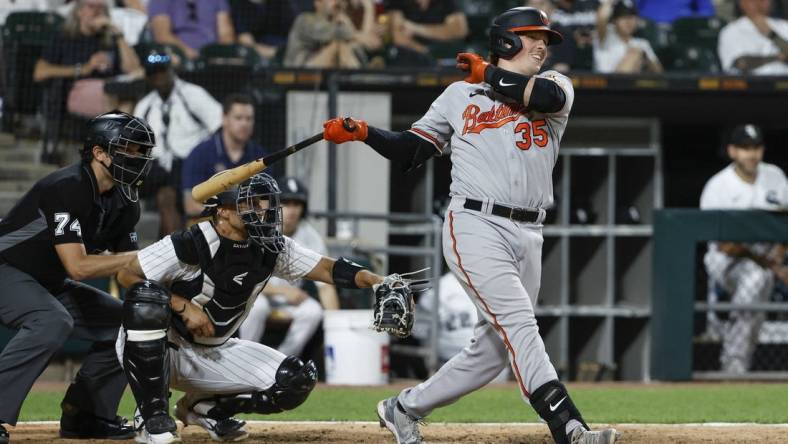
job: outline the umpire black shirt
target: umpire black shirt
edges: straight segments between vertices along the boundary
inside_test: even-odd
[[[140,215],[139,205],[125,199],[117,186],[100,195],[95,176],[89,165],[80,161],[50,174],[40,180],[29,190],[0,223],[0,260],[28,273],[49,290],[59,287],[67,276],[54,245],[69,243],[83,243],[88,254],[95,254],[105,251],[120,252],[138,249],[135,227]]]

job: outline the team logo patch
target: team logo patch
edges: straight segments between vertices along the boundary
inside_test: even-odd
[[[539,11],[540,13],[540,19],[544,25],[549,25],[549,20],[545,12],[543,11]]]
[[[474,104],[470,104],[466,108],[462,115],[465,122],[462,134],[464,135],[469,133],[480,134],[484,129],[499,128],[508,123],[516,121],[523,113],[523,106],[514,104],[501,104],[498,106],[493,105],[490,110],[482,112],[480,107]]]
[[[138,236],[136,232],[130,232],[129,235],[130,241],[133,243],[137,243],[138,241]]]

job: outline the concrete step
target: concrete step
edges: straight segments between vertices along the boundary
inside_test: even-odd
[[[37,180],[58,169],[55,165],[42,164],[36,164],[29,162],[20,162],[16,161],[12,162],[6,162],[0,161],[0,181],[15,180]]]
[[[0,193],[9,192],[16,192],[20,193],[20,195],[29,190],[35,184],[35,180],[2,180],[0,183]]]
[[[41,163],[39,159],[40,154],[38,150],[15,148],[9,149],[0,149],[0,163],[11,162],[21,162],[33,164]]]

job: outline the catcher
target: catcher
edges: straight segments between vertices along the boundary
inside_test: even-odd
[[[234,189],[221,194],[207,203],[203,215],[212,219],[175,233],[140,251],[131,266],[120,275],[121,283],[128,288],[123,308],[123,323],[116,346],[137,404],[134,421],[137,443],[179,443],[175,422],[168,412],[168,392],[171,387],[186,393],[176,404],[175,415],[186,425],[197,425],[207,430],[213,440],[236,441],[245,438],[244,422],[232,417],[239,413],[276,413],[295,408],[304,402],[316,383],[317,371],[313,361],[304,362],[261,344],[232,337],[270,277],[275,276],[290,280],[305,278],[348,288],[374,288],[376,296],[374,329],[407,336],[413,323],[413,303],[409,281],[396,275],[379,276],[343,258],[331,259],[304,248],[281,233],[282,219],[277,182],[261,172]]]

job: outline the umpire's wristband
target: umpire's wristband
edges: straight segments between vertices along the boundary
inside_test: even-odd
[[[505,70],[493,65],[490,65],[485,71],[485,82],[489,84],[497,92],[507,97],[514,99],[519,103],[523,103],[525,90],[531,77]]]

